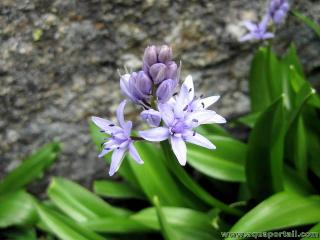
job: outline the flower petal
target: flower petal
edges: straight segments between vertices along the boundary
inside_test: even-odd
[[[157,127],[160,125],[161,119],[161,113],[152,109],[148,109],[150,110],[145,110],[140,113],[140,117],[150,125],[150,126]]]
[[[200,134],[189,130],[187,130],[183,135],[184,140],[190,143],[204,147],[210,149],[216,149],[215,145],[214,145],[206,138]]]
[[[188,75],[185,80],[183,84],[184,85],[187,87],[188,91],[188,102],[190,103],[194,98],[194,87],[193,80],[191,75]]]
[[[109,171],[109,175],[112,176],[119,168],[123,159],[125,153],[127,149],[125,148],[121,148],[119,149],[115,149],[112,155],[111,163]]]
[[[171,105],[167,104],[158,104],[158,107],[161,114],[161,116],[166,125],[169,126],[173,123],[174,119],[174,115],[173,110]]]
[[[138,99],[132,95],[131,91],[129,89],[129,84],[130,74],[126,74],[122,76],[121,75],[120,82],[120,87],[123,93],[130,99],[134,102],[136,102]]]
[[[173,136],[171,138],[171,146],[174,153],[177,158],[178,162],[179,160],[180,165],[184,166],[186,163],[186,156],[187,154],[186,145],[182,138],[181,137],[177,137]]]
[[[143,138],[149,141],[153,141],[157,142],[162,141],[168,138],[169,134],[169,132],[168,128],[162,127],[156,127],[158,128],[154,128],[147,130],[143,131],[139,131],[139,135]]]
[[[122,128],[125,127],[126,124],[124,120],[124,108],[126,104],[126,100],[123,100],[119,105],[116,111],[117,118],[119,122],[119,123]]]
[[[141,160],[140,156],[135,147],[132,142],[131,144],[130,142],[129,147],[129,153],[132,158],[139,164],[143,164],[144,163],[142,159]]]
[[[221,116],[217,114],[216,113],[216,112],[209,110],[202,110],[204,111],[200,111],[194,112],[188,115],[186,119],[186,124],[190,125],[194,123],[191,122],[195,122],[195,120],[197,121],[198,125],[204,124],[217,123],[226,123],[226,120]]]
[[[101,158],[108,153],[114,149],[112,149],[105,148],[99,153],[98,157]]]
[[[255,22],[249,21],[245,21],[242,23],[243,25],[244,26],[251,32],[255,31],[257,28],[257,24],[253,23]]]
[[[101,129],[107,132],[108,133],[109,133],[116,131],[121,129],[119,127],[114,125],[111,121],[98,117],[94,116],[92,116],[91,119],[94,123],[96,125]]]
[[[209,97],[197,100],[197,108],[200,109],[206,109],[219,100],[220,96],[211,96]]]

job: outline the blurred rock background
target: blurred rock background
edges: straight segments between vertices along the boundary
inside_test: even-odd
[[[122,97],[119,88],[117,68],[124,73],[124,67],[135,70],[139,69],[144,49],[147,45],[168,43],[173,47],[175,59],[183,61],[182,76],[193,75],[197,89],[206,95],[219,94],[223,98],[214,108],[228,118],[242,114],[249,110],[248,91],[248,71],[253,52],[260,45],[255,43],[239,43],[237,39],[246,32],[241,26],[241,21],[246,19],[257,20],[262,15],[267,1],[237,0],[165,1],[149,0],[144,1],[115,0],[1,0],[0,7],[0,178],[19,164],[20,160],[42,145],[56,139],[63,143],[63,151],[58,161],[50,169],[46,182],[51,175],[64,176],[78,181],[88,186],[93,178],[106,177],[106,164],[97,157],[97,152],[88,135],[88,121],[91,114],[108,118],[113,116],[117,105]],[[283,53],[291,41],[295,42],[310,80],[319,90],[320,62],[320,42],[312,31],[289,15],[286,23],[278,31],[275,41],[279,52]],[[292,2],[293,8],[319,21],[320,11],[320,1],[305,0]],[[135,108],[131,105],[127,110],[130,117],[135,118]]]

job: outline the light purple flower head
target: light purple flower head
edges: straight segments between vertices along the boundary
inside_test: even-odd
[[[268,13],[273,21],[276,25],[281,24],[284,20],[285,19],[290,7],[288,1],[286,0],[270,0],[268,6]]]
[[[145,49],[143,60],[143,66],[142,68],[145,73],[149,75],[154,84],[158,85],[163,81],[167,79],[172,79],[176,80],[178,68],[176,63],[172,59],[172,48],[166,45],[163,45],[159,47],[154,46],[150,46]]]
[[[270,32],[267,32],[267,29],[270,17],[267,15],[266,14],[260,23],[254,23],[250,21],[246,21],[243,23],[246,28],[248,29],[249,33],[244,36],[240,38],[240,42],[256,40],[262,40],[269,39],[274,37],[274,34]]]
[[[108,120],[93,116],[92,120],[101,130],[103,132],[111,136],[104,140],[108,140],[102,144],[103,149],[99,155],[99,157],[102,157],[108,153],[113,151],[109,173],[111,177],[119,168],[123,159],[125,153],[128,151],[131,156],[138,164],[142,164],[143,162],[140,157],[136,149],[133,144],[133,141],[130,135],[132,127],[132,121],[124,121],[124,108],[127,101],[122,101],[117,109],[117,118],[120,126],[116,126],[115,124]]]
[[[134,72],[131,75],[129,74],[122,75],[120,81],[120,86],[122,90],[123,93],[130,99],[134,102],[140,104],[145,105],[145,104],[150,98],[151,93],[152,89],[152,82],[148,76],[148,75],[143,72],[145,71],[139,71],[138,73]]]
[[[181,165],[186,165],[186,146],[185,142],[187,142],[211,149],[215,149],[215,146],[207,139],[203,136],[195,132],[194,129],[195,128],[202,124],[219,123],[225,123],[226,121],[223,117],[215,113],[215,112],[202,107],[199,107],[197,102],[194,106],[191,103],[194,99],[194,93],[192,89],[192,92],[187,84],[183,84],[177,99],[173,100],[174,104],[170,103],[158,104],[158,108],[165,126],[153,128],[145,131],[139,131],[139,135],[143,138],[149,141],[154,141],[156,142],[170,139],[172,149],[178,160]],[[188,77],[189,84],[191,78],[191,84],[193,85],[191,77]],[[194,109],[189,109],[190,102]]]

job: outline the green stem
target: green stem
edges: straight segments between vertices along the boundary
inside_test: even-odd
[[[231,207],[217,199],[212,196],[190,177],[178,163],[178,162],[175,156],[172,151],[168,140],[160,142],[161,146],[161,147],[164,152],[165,156],[165,160],[170,170],[180,181],[184,186],[201,199],[208,204],[214,207],[220,208],[222,210],[232,215],[238,216],[242,216],[244,213],[241,211],[237,209]]]

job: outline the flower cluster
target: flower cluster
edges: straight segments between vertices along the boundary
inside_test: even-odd
[[[271,19],[274,25],[280,25],[284,21],[289,10],[289,4],[287,0],[269,0],[266,12],[260,23],[255,23],[250,21],[246,21],[243,23],[249,32],[249,33],[242,37],[240,39],[241,42],[253,40],[262,40],[269,39],[274,37],[274,33],[270,32],[268,32],[268,25]]]
[[[126,100],[122,101],[117,110],[117,117],[119,126],[110,121],[97,117],[92,117],[92,121],[105,133],[109,135],[102,144],[103,149],[99,155],[100,158],[113,150],[109,174],[111,177],[118,169],[126,152],[128,152],[137,163],[142,164],[143,162],[134,146],[134,142],[145,140],[153,142],[158,142],[169,139],[172,149],[177,159],[181,165],[185,165],[187,160],[187,153],[186,142],[194,144],[211,149],[215,149],[215,146],[207,139],[194,130],[202,124],[221,123],[227,122],[224,118],[208,108],[218,100],[220,96],[202,97],[196,97],[192,77],[189,75],[182,84],[178,93],[176,93],[180,76],[180,68],[172,59],[172,50],[167,44],[160,47],[150,46],[146,48],[143,59],[143,65],[141,70],[137,72],[128,73],[120,77],[120,86],[124,95],[135,104],[142,106],[143,110],[140,114],[141,119],[147,123],[150,129],[138,131],[139,137],[131,136],[132,122],[124,120],[124,111]]]

